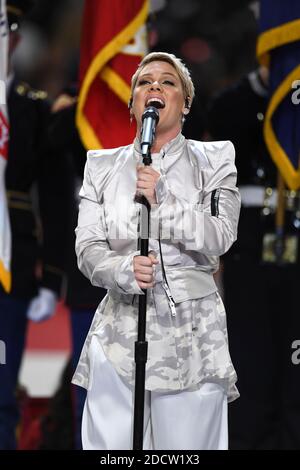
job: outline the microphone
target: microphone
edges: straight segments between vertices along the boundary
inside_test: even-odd
[[[141,132],[141,139],[140,137],[141,145],[141,150],[144,160],[144,164],[149,165],[151,161],[150,150],[154,140],[155,134],[156,126],[159,120],[159,113],[157,109],[153,106],[148,106],[145,110],[142,116],[142,122],[143,124]],[[146,157],[150,157],[150,162],[149,158]]]

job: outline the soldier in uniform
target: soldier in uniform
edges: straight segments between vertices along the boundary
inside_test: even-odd
[[[47,129],[49,121],[49,106],[44,92],[32,89],[28,84],[19,82],[10,66],[7,87],[9,122],[10,126],[8,159],[6,173],[6,185],[12,236],[12,291],[7,295],[1,288],[0,297],[0,335],[6,346],[6,364],[0,366],[0,449],[14,449],[16,445],[15,432],[18,419],[18,407],[16,399],[16,388],[21,360],[24,347],[27,322],[28,318],[37,321],[50,317],[54,312],[61,288],[63,272],[65,238],[63,224],[64,209],[63,205],[64,197],[61,162],[49,153],[47,141]],[[21,18],[32,4],[28,1],[7,1],[7,10],[10,29],[9,46],[9,60],[19,41],[19,26]],[[39,219],[36,210],[38,205]]]
[[[300,436],[298,425],[300,419],[299,404],[300,374],[292,360],[293,342],[300,337],[299,301],[297,295],[300,271],[297,250],[289,255],[289,260],[280,263],[276,262],[273,249],[268,241],[275,234],[275,215],[277,203],[277,171],[264,143],[263,134],[263,124],[268,98],[266,70],[259,68],[216,96],[212,102],[208,118],[208,130],[212,139],[229,138],[235,145],[237,157],[238,181],[242,203],[238,232],[238,241],[223,258],[225,303],[228,314],[228,326],[231,354],[236,367],[239,380],[238,384],[241,397],[229,410],[229,446],[234,449],[291,449],[300,447]],[[294,234],[294,240],[299,240],[299,233],[292,224],[298,202],[296,197],[290,194],[286,201],[286,231]]]
[[[106,294],[106,290],[92,286],[82,273],[78,269],[75,251],[75,229],[78,217],[79,189],[82,183],[84,168],[86,161],[86,151],[82,144],[75,124],[76,102],[77,91],[75,86],[70,86],[56,99],[52,106],[52,117],[49,132],[52,150],[58,158],[67,163],[68,169],[64,182],[68,207],[65,216],[65,225],[69,242],[66,248],[66,304],[70,309],[70,320],[72,343],[72,362],[74,370],[78,362],[82,348],[93,318],[96,307]],[[81,450],[81,425],[83,409],[86,393],[85,389],[74,386],[73,405],[75,428],[75,447]]]

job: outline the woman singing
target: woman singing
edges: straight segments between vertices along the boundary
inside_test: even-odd
[[[173,54],[154,52],[144,58],[132,78],[130,113],[137,123],[137,137],[131,145],[113,149],[89,151],[82,186],[76,245],[79,267],[94,285],[108,289],[108,293],[98,308],[84,346],[73,382],[88,389],[83,416],[82,437],[84,449],[130,449],[132,445],[134,380],[135,375],[134,346],[137,336],[138,298],[147,289],[147,330],[148,352],[145,389],[144,449],[226,449],[228,445],[227,420],[227,403],[237,398],[236,375],[228,350],[225,310],[213,277],[218,268],[219,256],[225,253],[236,239],[240,202],[236,181],[233,144],[229,141],[207,142],[188,140],[181,133],[183,122],[190,109],[194,95],[194,88],[188,69]],[[143,166],[140,145],[143,112],[148,105],[158,108],[159,117],[152,149],[152,166]],[[140,223],[140,194],[146,197],[151,207],[149,253],[148,257],[139,255],[138,238]]]

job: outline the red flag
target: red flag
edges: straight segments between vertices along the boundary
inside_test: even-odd
[[[130,126],[129,119],[128,103],[130,96],[130,84],[131,78],[146,51],[146,32],[145,23],[148,13],[148,0],[86,0],[83,15],[80,66],[80,90],[77,111],[77,124],[82,141],[87,149],[106,148],[116,147],[131,143],[135,135],[136,129],[134,125]]]

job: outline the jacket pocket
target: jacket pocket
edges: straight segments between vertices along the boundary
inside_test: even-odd
[[[188,300],[202,298],[207,296],[217,291],[217,287],[212,274],[200,270],[198,266],[187,266],[189,267],[170,268],[166,270],[166,276],[171,293],[175,303],[179,303]]]

